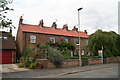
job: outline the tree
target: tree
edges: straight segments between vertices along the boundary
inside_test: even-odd
[[[1,28],[14,27],[15,28],[12,24],[12,20],[8,18],[7,19],[6,13],[7,15],[8,11],[13,11],[13,9],[9,8],[7,5],[12,3],[12,0],[0,0],[0,26]]]
[[[101,50],[103,45],[104,50],[103,48],[104,54],[104,56],[119,56],[120,54],[120,49],[117,44],[119,43],[120,45],[119,40],[120,42],[120,37],[118,36],[119,35],[112,31],[108,32],[106,32],[101,30],[97,30],[97,31],[89,36],[88,47],[91,52],[96,56],[98,55],[98,50]]]

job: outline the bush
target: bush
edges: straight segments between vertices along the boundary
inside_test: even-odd
[[[72,57],[70,58],[72,59],[79,59],[79,56],[74,56]]]
[[[53,62],[54,66],[55,64],[57,68],[58,67],[62,65],[63,63],[63,59],[60,51],[56,49],[52,48],[48,49],[49,54],[48,52],[48,59]]]
[[[81,58],[83,59],[88,59],[90,58],[85,56],[83,57]]]
[[[31,61],[27,60],[25,60],[24,63],[24,67],[29,67],[31,63]]]
[[[24,62],[25,61],[25,57],[21,57],[20,60],[20,62]]]
[[[31,60],[31,61],[27,59],[26,59],[23,57],[21,57],[20,60],[21,61],[18,65],[19,68],[24,68],[22,67],[33,69],[39,65],[38,61],[37,61],[34,59]]]
[[[71,58],[71,54],[70,50],[66,49],[62,51],[62,55],[63,59],[70,59]]]
[[[24,67],[24,63],[22,62],[21,61],[18,65],[19,68],[23,68]]]
[[[31,63],[29,68],[31,69],[35,69],[35,67],[37,67],[39,65],[37,61],[36,61],[32,63]]]

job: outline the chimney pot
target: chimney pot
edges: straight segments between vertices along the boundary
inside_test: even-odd
[[[23,20],[23,18],[24,17],[20,16],[19,25],[22,24]]]
[[[40,28],[41,27],[44,27],[44,23],[42,18],[39,23]]]
[[[87,30],[85,30],[84,31],[87,35]]]
[[[53,22],[52,27],[56,29],[57,27],[57,26],[56,22]]]
[[[78,27],[77,29],[75,25],[74,28],[71,30],[78,32]]]
[[[68,27],[66,23],[65,26],[64,24],[62,29],[67,30],[68,30]]]

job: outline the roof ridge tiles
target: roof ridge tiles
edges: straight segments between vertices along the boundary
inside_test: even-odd
[[[48,27],[46,26],[42,28],[37,25],[24,24],[20,27],[23,28],[21,30],[26,32],[30,32],[41,33],[49,34],[62,35],[68,36],[79,37],[83,37],[88,38],[88,36],[85,32],[81,32],[80,30],[80,32],[76,32],[71,30],[67,30],[67,31],[63,29],[60,28],[54,29],[52,27]]]

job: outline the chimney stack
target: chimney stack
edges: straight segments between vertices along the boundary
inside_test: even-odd
[[[20,15],[19,25],[21,25],[23,21],[23,17],[21,16]]]
[[[56,22],[53,22],[52,27],[56,29],[57,27],[57,26]]]
[[[62,29],[67,30],[68,30],[68,27],[66,23],[65,26],[64,24]]]
[[[40,20],[39,25],[40,27],[44,27],[44,24],[43,20],[44,19]]]
[[[75,25],[74,28],[71,30],[78,32],[78,27],[77,29]]]
[[[84,31],[87,35],[87,30],[85,30]]]

